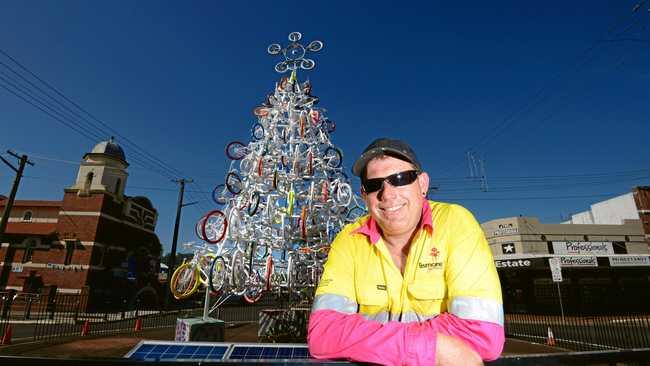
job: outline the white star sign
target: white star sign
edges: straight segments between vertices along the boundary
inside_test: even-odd
[[[515,247],[513,243],[505,243],[507,244],[502,244],[502,253],[505,254],[515,254]]]

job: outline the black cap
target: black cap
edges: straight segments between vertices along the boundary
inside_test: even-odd
[[[380,155],[388,155],[411,163],[415,166],[417,170],[421,170],[421,166],[412,148],[405,142],[400,140],[385,138],[380,138],[375,140],[369,145],[366,148],[360,157],[356,161],[353,166],[352,171],[355,176],[360,176],[369,161]]]

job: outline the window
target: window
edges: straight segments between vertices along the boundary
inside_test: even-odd
[[[76,241],[72,240],[66,240],[65,245],[66,243],[66,254],[64,262],[65,266],[71,264],[73,255],[75,249],[76,243]]]
[[[26,211],[25,212],[22,219],[24,221],[32,221],[33,214],[32,211],[28,211],[30,210]]]
[[[33,240],[28,240],[25,245],[24,253],[23,254],[22,263],[31,262],[33,257],[34,250],[37,244],[35,240],[31,239]]]
[[[117,195],[119,195],[121,186],[121,180],[119,177],[116,182],[115,191],[114,193]]]
[[[94,175],[94,173],[93,172],[89,172],[86,177],[86,180],[84,186],[84,190],[85,192],[89,192],[91,188],[92,182]]]

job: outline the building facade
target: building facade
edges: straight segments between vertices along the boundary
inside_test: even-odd
[[[49,291],[54,290],[61,293],[88,293],[92,302],[132,301],[138,296],[147,296],[149,302],[158,295],[155,288],[161,245],[155,231],[157,212],[147,197],[130,197],[124,194],[128,175],[128,163],[120,146],[111,139],[97,144],[90,153],[84,154],[74,185],[64,189],[62,201],[15,200],[0,250],[0,290],[13,290],[27,292]],[[0,197],[0,211],[5,210],[6,198]]]
[[[630,210],[629,202],[623,202],[643,193],[632,193],[614,204],[609,200],[605,206],[623,208],[624,213],[579,214],[572,219],[584,222],[586,217],[605,217],[609,224],[583,223],[543,224],[535,217],[514,217],[491,220],[481,225],[489,242],[501,280],[506,312],[549,313],[560,313],[560,297],[565,313],[593,314],[608,313],[615,309],[625,312],[647,312],[647,304],[650,299],[650,252],[646,234],[647,227],[641,219],[630,214],[641,209]],[[559,258],[561,282],[553,282],[549,258]],[[646,192],[645,188],[639,186],[634,192]],[[614,224],[613,217],[618,217],[619,222]]]

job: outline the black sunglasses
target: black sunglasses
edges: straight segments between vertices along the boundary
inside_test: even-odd
[[[400,172],[382,178],[378,178],[366,179],[362,181],[362,187],[365,193],[372,193],[381,190],[383,187],[383,182],[388,181],[392,186],[396,187],[408,185],[414,182],[417,178],[420,172],[416,170],[410,170],[406,171]]]

